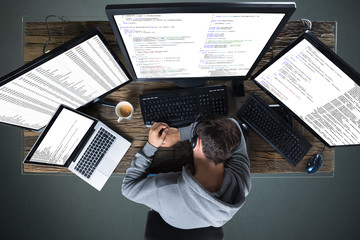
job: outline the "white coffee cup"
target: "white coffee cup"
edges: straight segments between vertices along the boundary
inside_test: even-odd
[[[132,104],[126,101],[121,101],[116,105],[115,110],[116,115],[119,117],[117,121],[119,122],[123,119],[130,119],[132,117],[134,110]]]

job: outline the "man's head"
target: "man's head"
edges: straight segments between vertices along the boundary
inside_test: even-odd
[[[216,164],[224,162],[224,163],[229,159],[231,155],[241,143],[241,133],[237,125],[231,120],[225,117],[221,116],[213,116],[200,120],[196,126],[195,130],[195,134],[201,139],[202,149],[204,154],[207,159],[212,161]]]

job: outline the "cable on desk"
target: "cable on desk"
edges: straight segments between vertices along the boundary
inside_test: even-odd
[[[312,26],[312,22],[310,20],[306,19],[300,19],[302,22],[304,30],[304,32],[307,30],[311,31]]]
[[[325,144],[323,144],[323,147],[319,154],[322,154],[325,149]]]
[[[64,43],[64,23],[70,22],[69,21],[69,19],[65,16],[58,17],[58,16],[53,15],[49,15],[45,18],[45,22],[48,33],[48,41],[44,44],[43,51],[43,55],[52,50],[50,50],[46,51],[46,48],[49,43],[50,43],[51,39],[51,35],[50,30],[48,24],[48,20],[50,17],[54,17],[60,19],[62,22],[62,43]]]

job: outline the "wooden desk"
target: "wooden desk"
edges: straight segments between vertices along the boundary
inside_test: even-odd
[[[141,149],[147,140],[148,130],[143,123],[138,96],[141,93],[153,90],[172,89],[177,87],[172,83],[141,83],[133,82],[107,96],[104,100],[116,103],[123,100],[131,101],[135,108],[135,112],[131,120],[124,120],[120,123],[117,123],[115,113],[113,108],[100,106],[96,104],[86,109],[87,113],[99,119],[127,139],[132,142],[132,146],[117,167],[114,173],[124,173],[129,166],[135,153]],[[320,152],[324,145],[304,128],[297,123],[295,123],[296,128],[302,133],[313,146],[312,148],[300,163],[294,167],[253,131],[250,131],[248,143],[248,151],[251,162],[251,173],[299,173],[304,171],[307,160],[314,154]],[[51,49],[61,44],[63,39],[66,41],[96,26],[100,28],[110,45],[122,60],[122,56],[112,30],[107,21],[88,21],[84,22],[70,22],[65,24],[64,33],[62,37],[62,23],[58,22],[48,23],[51,31],[52,40],[46,49]],[[24,27],[25,35],[24,57],[25,63],[30,61],[41,55],[44,44],[48,39],[48,34],[44,23],[32,22],[27,22]],[[255,71],[257,71],[274,56],[295,39],[303,33],[303,26],[300,20],[288,23],[278,37],[264,57]],[[224,82],[228,85],[229,113],[229,117],[235,117],[236,112],[246,100],[247,96],[256,93],[264,97],[269,104],[273,102],[269,97],[250,80],[245,81],[246,97],[233,97],[232,87],[231,82]],[[312,32],[322,41],[328,46],[333,49],[335,48],[335,22],[313,22]],[[170,149],[161,149],[156,156],[160,159],[176,159],[172,161],[180,161],[182,156],[185,152],[190,151],[189,145],[185,143],[180,143]],[[67,169],[52,167],[45,167],[31,164],[23,166],[23,173],[70,173]],[[325,148],[323,154],[325,162],[321,172],[333,172],[335,164],[335,153],[334,149]],[[37,138],[40,134],[24,130],[24,154],[26,155]],[[216,84],[220,82],[209,82],[206,84]]]

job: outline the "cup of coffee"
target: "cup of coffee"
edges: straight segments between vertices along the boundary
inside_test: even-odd
[[[126,101],[121,101],[116,105],[115,110],[116,115],[119,117],[117,121],[119,122],[123,119],[130,119],[132,117],[134,110],[132,104]]]

